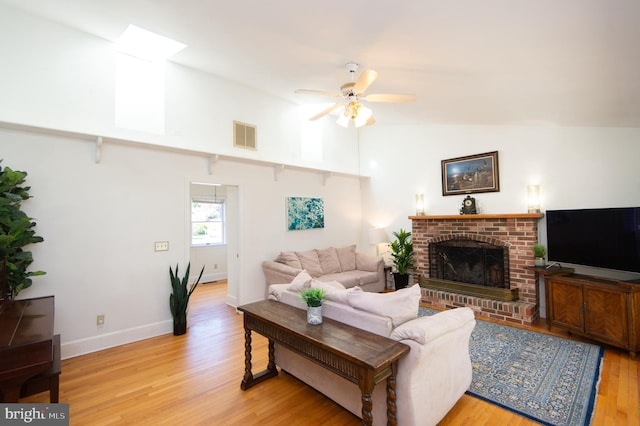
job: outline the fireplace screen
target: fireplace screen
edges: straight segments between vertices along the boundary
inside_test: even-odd
[[[429,244],[430,270],[430,277],[488,287],[509,288],[508,257],[508,249],[483,242],[465,239],[456,239],[437,243]]]

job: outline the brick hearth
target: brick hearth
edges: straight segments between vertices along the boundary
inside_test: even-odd
[[[509,274],[511,288],[517,288],[520,296],[518,301],[506,302],[452,293],[422,287],[422,301],[433,306],[448,308],[468,306],[481,316],[530,326],[539,316],[539,296],[535,273],[524,268],[533,265],[533,257],[532,246],[537,242],[538,222],[543,214],[512,214],[492,215],[482,214],[478,215],[415,216],[408,217],[412,220],[412,236],[415,256],[414,263],[414,282],[418,282],[419,277],[429,277],[429,243],[450,238],[466,238],[499,244],[509,249]]]

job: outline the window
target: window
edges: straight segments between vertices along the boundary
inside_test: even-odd
[[[115,44],[117,52],[115,66],[115,126],[122,128],[164,134],[165,130],[165,80],[164,61],[186,47],[184,44],[133,25],[129,26]]]
[[[137,130],[159,134],[165,134],[165,82],[164,63],[148,62],[144,60],[121,53],[116,55],[115,96],[115,124],[118,128]]]
[[[191,219],[192,231],[191,240],[193,246],[216,245],[225,244],[225,204],[223,199],[192,198],[191,207]]]
[[[310,121],[308,117],[317,114],[319,105],[317,103],[312,105],[300,105],[301,123],[301,156],[303,160],[320,163],[323,161],[323,145],[322,120]],[[323,109],[330,106],[331,104],[322,105]]]

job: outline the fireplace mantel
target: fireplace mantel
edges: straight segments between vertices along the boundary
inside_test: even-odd
[[[545,216],[541,213],[509,213],[507,214],[471,214],[461,215],[463,214],[455,215],[435,215],[413,216],[407,217],[412,220],[470,220],[493,219],[539,219]]]

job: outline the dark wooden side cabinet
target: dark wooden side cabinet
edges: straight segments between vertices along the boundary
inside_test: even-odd
[[[610,345],[628,350],[634,358],[640,349],[640,285],[627,282],[577,274],[559,275],[545,275],[546,304],[548,327],[557,327],[582,336]]]
[[[32,378],[35,382],[40,377],[48,378],[53,374],[57,376],[55,361],[54,335],[53,331],[54,309],[54,296],[10,301],[3,301],[0,305],[0,391],[2,395],[0,402],[15,403],[19,400],[23,385]],[[56,384],[51,381],[51,386]]]

